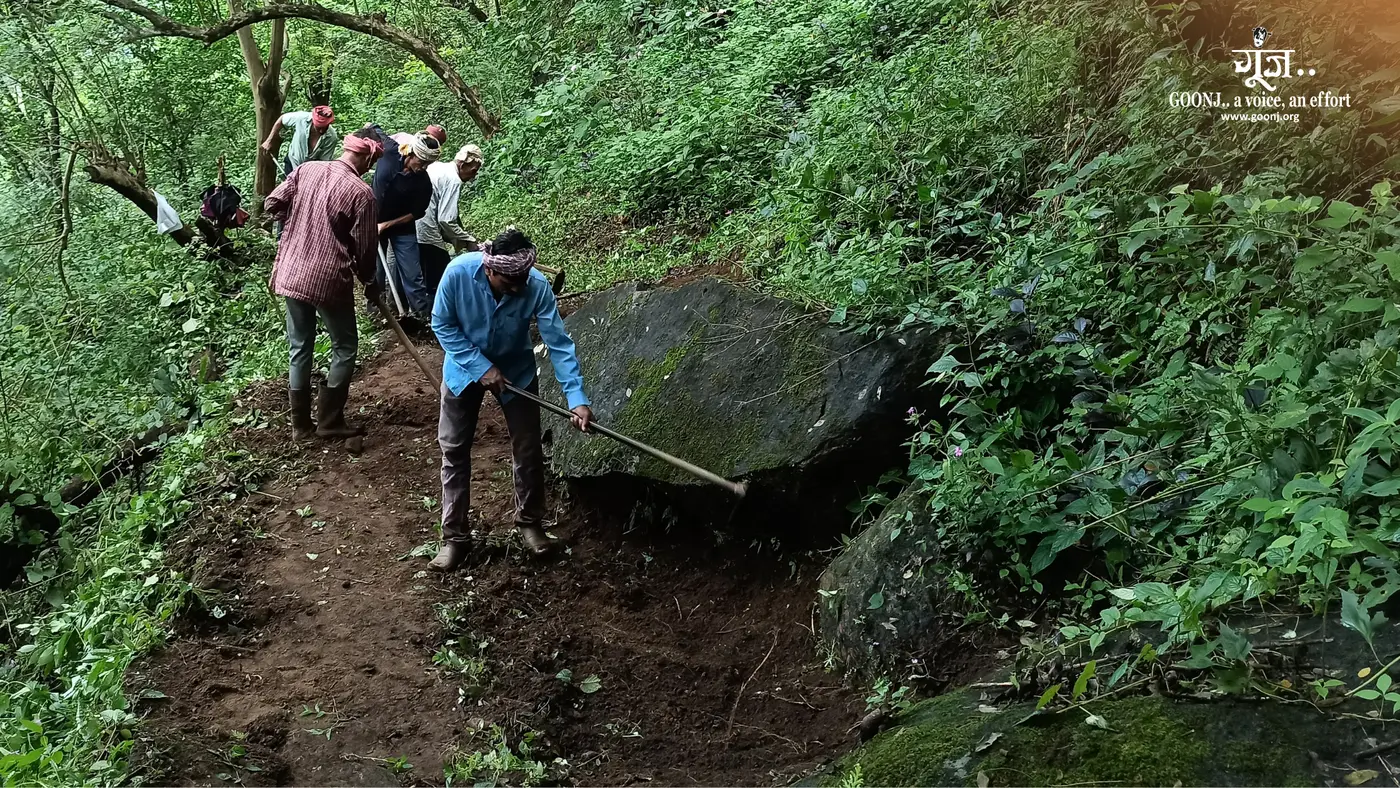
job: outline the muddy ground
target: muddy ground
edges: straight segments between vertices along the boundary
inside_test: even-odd
[[[598,785],[766,785],[787,783],[854,744],[853,726],[865,704],[819,664],[812,629],[812,602],[821,556],[777,554],[758,539],[675,532],[571,504],[552,480],[553,532],[571,546],[555,561],[526,560],[512,532],[509,445],[501,414],[489,397],[478,430],[472,488],[484,542],[464,572],[446,578],[425,571],[437,535],[437,397],[403,350],[392,346],[356,378],[350,402],[370,431],[360,456],[322,440],[294,446],[287,439],[283,385],[274,381],[248,391],[237,403],[244,422],[232,439],[269,470],[259,489],[206,512],[173,549],[193,564],[197,582],[209,589],[169,646],[135,671],[132,690],[149,716],[140,753],[149,780],[165,784],[340,785],[443,784],[445,763],[507,747],[547,767],[545,782]],[[493,778],[488,757],[486,771],[455,776],[457,785]],[[527,778],[519,769],[494,778],[515,784]]]

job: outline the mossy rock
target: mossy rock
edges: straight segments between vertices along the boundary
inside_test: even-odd
[[[863,678],[873,678],[936,651],[944,632],[958,627],[958,596],[950,592],[937,566],[940,553],[926,500],[911,487],[889,504],[877,521],[848,543],[821,576],[819,587],[819,633],[823,646],[843,668]]]
[[[844,758],[821,784],[879,786],[976,785],[980,772],[991,785],[1319,785],[1340,780],[1347,768],[1328,775],[1319,770],[1330,761],[1343,762],[1362,745],[1363,732],[1353,721],[1333,720],[1306,706],[1254,701],[1178,702],[1151,695],[1089,702],[1087,709],[1032,716],[1034,704],[1019,704],[991,714],[992,708],[979,703],[976,691],[962,690],[922,702],[900,716],[896,724]],[[1104,720],[1107,730],[1085,723],[1090,712]]]
[[[875,447],[896,451],[908,430],[904,411],[931,398],[929,390],[920,388],[932,359],[941,353],[929,332],[917,331],[880,339],[839,331],[795,303],[759,294],[723,280],[708,278],[674,288],[644,289],[635,284],[620,285],[593,297],[565,320],[578,348],[586,388],[599,422],[729,478],[803,470],[815,464],[851,461],[850,449]],[[553,456],[556,472],[565,477],[584,479],[623,473],[675,484],[697,484],[696,478],[612,441],[567,430],[554,430]],[[541,358],[541,383],[547,396],[559,397],[547,359]]]

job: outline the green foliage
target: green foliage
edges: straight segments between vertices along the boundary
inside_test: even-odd
[[[464,224],[483,238],[512,223],[527,229],[577,289],[651,277],[688,262],[741,266],[763,286],[832,310],[831,321],[868,332],[925,323],[965,337],[930,370],[950,415],[915,431],[907,473],[932,501],[941,555],[994,555],[1000,578],[972,566],[947,567],[972,610],[993,610],[1002,591],[1021,591],[1060,619],[1060,649],[1098,648],[1131,623],[1158,623],[1193,664],[1235,670],[1250,657],[1247,637],[1210,619],[1227,607],[1282,602],[1331,611],[1370,641],[1400,580],[1397,572],[1400,410],[1395,360],[1400,328],[1400,233],[1389,178],[1395,174],[1395,50],[1348,4],[1294,11],[1245,0],[1235,16],[1266,11],[1322,69],[1307,89],[1345,86],[1357,109],[1309,116],[1305,124],[1232,124],[1164,101],[1170,90],[1239,90],[1222,31],[1192,4],[1148,8],[1121,0],[850,0],[742,1],[721,9],[682,0],[502,2],[484,24],[461,8],[413,0],[359,5],[434,43],[503,118],[480,179],[465,190]],[[258,232],[234,234],[247,267],[220,265],[177,248],[115,193],[86,184],[82,166],[99,146],[124,156],[189,218],[223,153],[233,182],[251,193],[252,93],[236,41],[128,40],[108,17],[56,4],[1,16],[0,302],[0,450],[6,475],[41,498],[74,474],[92,475],[122,439],[154,424],[193,420],[138,489],[121,485],[82,513],[63,512],[63,531],[29,568],[29,586],[2,599],[0,782],[111,783],[125,779],[133,716],[121,690],[121,671],[154,642],[189,588],[162,565],[161,541],[187,512],[236,389],[284,365],[279,307],[263,287],[272,245]],[[327,75],[342,129],[375,119],[394,131],[444,122],[454,146],[481,136],[433,73],[389,44],[348,31],[298,22],[287,59],[290,109],[305,106],[307,85]],[[539,781],[547,778],[527,736],[512,746],[498,728],[489,748],[454,762],[448,780]],[[1077,702],[1159,657],[1151,645],[1116,665],[1105,659],[1042,699]],[[62,165],[71,144],[80,150],[60,271]],[[457,638],[438,661],[479,681],[478,657]],[[161,10],[202,25],[209,10],[174,1]],[[11,510],[0,510],[0,537],[20,532]],[[961,733],[927,754],[965,750]],[[876,702],[903,704],[887,681]]]
[[[482,786],[494,786],[504,783],[513,785],[532,786],[542,785],[551,774],[551,765],[535,758],[534,744],[540,735],[533,731],[526,731],[513,746],[508,740],[505,730],[499,725],[493,725],[489,732],[489,746],[485,749],[460,754],[452,758],[445,768],[445,779],[448,786],[463,784]],[[553,766],[562,767],[567,765],[556,759]]]

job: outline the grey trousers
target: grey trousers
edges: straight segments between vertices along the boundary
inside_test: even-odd
[[[441,473],[442,487],[442,526],[444,541],[466,542],[470,535],[469,509],[470,505],[471,449],[486,388],[473,382],[458,397],[444,386],[441,391],[440,416],[438,437],[442,455]],[[513,477],[515,496],[514,522],[518,525],[539,525],[545,517],[544,461],[539,405],[515,395],[501,405],[512,444]],[[526,389],[534,393],[538,391],[537,379]]]
[[[334,388],[348,385],[353,372],[358,348],[358,332],[354,307],[333,308],[319,307],[310,303],[286,297],[286,328],[290,352],[289,389],[304,389],[309,387],[314,356],[318,314],[331,339],[332,358],[327,377],[327,386]]]

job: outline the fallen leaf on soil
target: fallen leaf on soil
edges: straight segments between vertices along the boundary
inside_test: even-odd
[[[985,772],[979,771],[977,775],[977,782],[978,788],[988,788],[990,781]]]
[[[1345,782],[1350,786],[1359,786],[1376,778],[1378,774],[1377,770],[1359,770],[1349,773],[1345,778]]]
[[[306,556],[308,559],[313,561],[318,558],[318,554],[312,553],[307,553]]]
[[[1094,714],[1088,714],[1085,721],[1086,724],[1105,730],[1109,730],[1108,723],[1104,717]]]
[[[1357,674],[1358,677],[1363,679],[1367,677],[1371,674],[1372,670],[1369,666],[1361,669]]]
[[[1003,734],[999,732],[991,734],[974,749],[974,753],[980,753],[986,750],[996,743],[1001,738]]]

